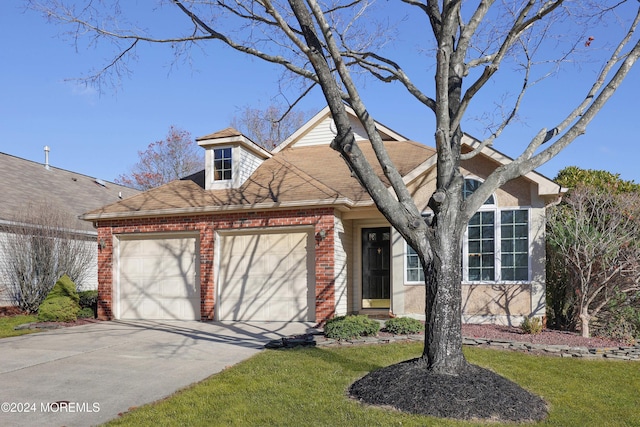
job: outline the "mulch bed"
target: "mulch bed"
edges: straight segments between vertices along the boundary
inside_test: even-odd
[[[80,318],[72,322],[36,322],[28,324],[29,325],[24,327],[27,329],[54,329],[66,327],[78,326],[98,322],[101,320],[90,318]],[[27,314],[15,306],[0,306],[0,317],[9,317]]]
[[[349,395],[366,404],[392,408],[405,412],[436,417],[466,420],[481,420],[518,422],[537,421],[546,418],[548,411],[547,405],[543,399],[527,391],[515,383],[489,370],[470,364],[460,376],[436,374],[427,369],[425,361],[421,359],[414,359],[374,371],[352,384],[349,390]]]

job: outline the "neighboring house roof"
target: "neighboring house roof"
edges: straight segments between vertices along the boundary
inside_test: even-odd
[[[5,222],[14,221],[19,213],[33,204],[37,204],[46,201],[65,209],[75,217],[74,224],[75,229],[85,231],[94,231],[92,224],[78,219],[81,214],[88,211],[137,194],[140,191],[120,185],[51,166],[47,168],[44,164],[20,158],[0,152],[0,192],[2,199],[0,206],[0,221]]]

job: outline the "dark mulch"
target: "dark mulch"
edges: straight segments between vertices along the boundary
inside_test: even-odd
[[[389,407],[409,413],[455,419],[521,422],[542,420],[548,415],[548,408],[543,399],[525,390],[515,383],[489,370],[473,365],[468,365],[465,372],[458,376],[435,374],[426,368],[426,363],[421,359],[414,359],[374,371],[352,384],[349,390],[350,395],[364,403],[378,406]]]
[[[0,306],[0,317],[8,317],[20,315],[25,314],[20,308],[13,306]]]

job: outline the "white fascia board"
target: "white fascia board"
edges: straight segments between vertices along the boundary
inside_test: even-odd
[[[206,148],[215,146],[234,145],[240,145],[247,149],[264,158],[268,158],[273,157],[271,153],[262,147],[261,147],[243,135],[235,136],[211,139],[199,140],[197,141],[199,146]]]
[[[271,152],[275,154],[291,145],[303,136],[314,127],[328,116],[330,115],[330,111],[328,106],[325,107],[310,119],[301,127],[281,143],[275,147]]]
[[[325,119],[331,115],[328,105],[315,115],[300,128],[296,131],[284,141],[272,150],[274,154],[292,145],[303,136]],[[375,122],[376,128],[379,132],[396,141],[407,141],[408,139],[404,136],[376,121]],[[347,113],[358,121],[357,115],[351,107],[346,106]]]
[[[535,171],[531,171],[523,176],[538,185],[538,194],[541,196],[555,196],[563,193],[563,188],[552,180],[541,174]],[[501,164],[508,164],[514,161],[513,159],[506,155],[490,147],[484,146],[481,151],[482,154],[496,161]],[[481,143],[477,140],[465,134],[463,137],[463,143],[473,149],[477,148]]]

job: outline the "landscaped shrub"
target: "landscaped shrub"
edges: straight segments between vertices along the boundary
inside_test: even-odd
[[[542,332],[543,328],[543,323],[540,317],[526,317],[521,324],[521,329],[527,334],[537,334]]]
[[[360,315],[350,315],[346,316],[339,316],[327,321],[324,328],[324,332],[326,337],[334,339],[351,339],[363,336],[375,336],[378,332],[380,328],[380,323],[367,317],[368,316]]]
[[[91,318],[95,318],[95,313],[93,308],[89,307],[84,307],[79,311],[77,317],[86,319]]]
[[[628,295],[621,294],[611,300],[605,309],[600,312],[597,319],[594,319],[592,332],[593,336],[601,336],[608,337],[627,342],[633,344],[640,340],[640,291],[639,293]]]
[[[79,297],[79,304],[81,308],[92,308],[97,306],[98,294],[98,290],[85,290],[87,291],[82,291],[78,293]]]
[[[59,322],[69,322],[77,320],[77,315],[79,311],[79,306],[72,299],[64,297],[60,297],[44,301],[41,305],[38,312],[38,320],[44,322],[50,321]]]
[[[97,312],[98,290],[87,290],[79,292],[79,303],[81,310],[81,312],[85,312],[85,310],[90,309],[92,314],[91,315],[83,314],[79,314],[78,317],[88,318],[97,316]]]
[[[79,296],[76,290],[76,287],[72,280],[65,274],[56,283],[43,302],[40,306],[38,312],[38,321],[59,321],[64,322],[73,321],[77,319],[78,312],[80,311],[79,300]]]
[[[416,319],[408,317],[398,317],[389,319],[385,323],[385,328],[387,332],[398,335],[402,335],[418,333],[424,330],[424,326],[423,323]]]

